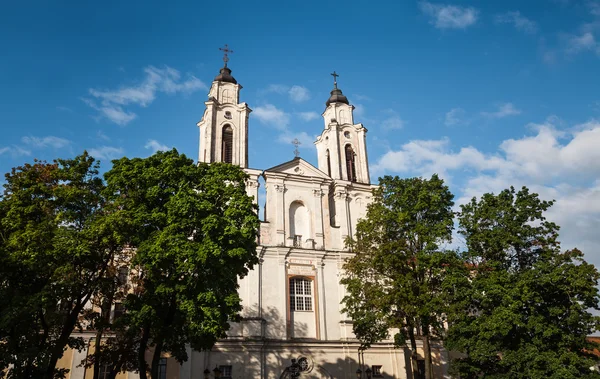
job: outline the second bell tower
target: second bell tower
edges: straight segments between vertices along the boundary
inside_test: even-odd
[[[232,70],[227,67],[228,55],[231,51],[225,44],[224,53],[224,67],[220,69],[220,73],[214,78],[208,95],[208,99],[205,103],[206,107],[202,118],[197,124],[200,130],[199,156],[197,161],[206,163],[223,162],[238,165],[243,168],[248,168],[248,118],[251,111],[247,104],[239,102],[239,93],[242,88],[231,74]]]

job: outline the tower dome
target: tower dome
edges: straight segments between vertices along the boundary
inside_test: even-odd
[[[337,77],[339,76],[335,71],[331,74],[334,78],[334,89],[330,92],[330,96],[329,98],[326,102],[326,106],[328,106],[332,103],[343,103],[349,105],[349,102],[346,96],[344,96],[342,92],[337,86]]]

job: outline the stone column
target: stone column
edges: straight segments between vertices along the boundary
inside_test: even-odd
[[[284,201],[285,185],[283,184],[274,184],[273,187],[276,193],[275,209],[276,217],[275,215],[276,229],[276,242],[278,246],[285,246],[286,224],[285,216],[286,212],[284,205],[285,205]]]
[[[341,244],[338,248],[343,248],[345,239],[349,234],[349,228],[348,205],[348,195],[345,188],[336,188],[335,191],[336,222],[336,224],[340,229]]]
[[[319,292],[319,303],[320,315],[319,319],[320,339],[323,340],[327,340],[327,326],[326,322],[327,318],[326,293],[325,276],[324,269],[325,263],[325,259],[323,258],[320,263],[316,264],[318,282],[319,286],[318,290]]]
[[[315,231],[314,239],[316,243],[316,249],[324,249],[325,243],[324,245],[323,216],[323,210],[322,203],[323,191],[320,189],[313,189],[314,200],[314,210],[315,208],[314,217],[314,233]]]

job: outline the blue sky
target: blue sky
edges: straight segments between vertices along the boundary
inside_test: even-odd
[[[109,168],[111,158],[147,156],[157,149],[174,147],[196,160],[199,133],[195,124],[202,115],[208,87],[222,65],[219,47],[226,43],[234,50],[229,65],[243,88],[241,98],[254,110],[250,118],[250,167],[267,168],[293,158],[292,138],[302,140],[301,156],[316,165],[316,154],[312,141],[324,126],[320,116],[332,85],[331,71],[340,72],[339,85],[355,108],[355,120],[368,127],[368,145],[372,182],[384,174],[406,176],[440,174],[447,180],[458,201],[486,192],[524,184],[557,203],[549,216],[563,226],[564,247],[580,246],[590,261],[600,264],[600,179],[600,19],[600,1],[454,1],[450,2],[422,1],[375,2],[281,1],[176,2],[122,1],[88,2],[45,1],[3,2],[0,6],[0,126],[0,172],[36,158],[72,157],[87,148]]]

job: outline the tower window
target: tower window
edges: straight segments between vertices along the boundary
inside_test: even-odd
[[[355,154],[350,144],[348,144],[345,148],[346,167],[347,171],[348,179],[349,181],[356,182],[356,178],[355,159]]]
[[[229,120],[232,119],[232,115],[230,111],[226,111],[224,115],[225,118]]]
[[[228,163],[232,163],[233,138],[233,130],[231,126],[227,124],[223,127],[222,132],[222,162]]]
[[[289,283],[290,287],[290,311],[313,311],[312,300],[312,280],[307,278],[299,277],[295,277],[290,279]]]
[[[328,174],[331,178],[331,163],[329,150],[326,151],[327,169]]]

